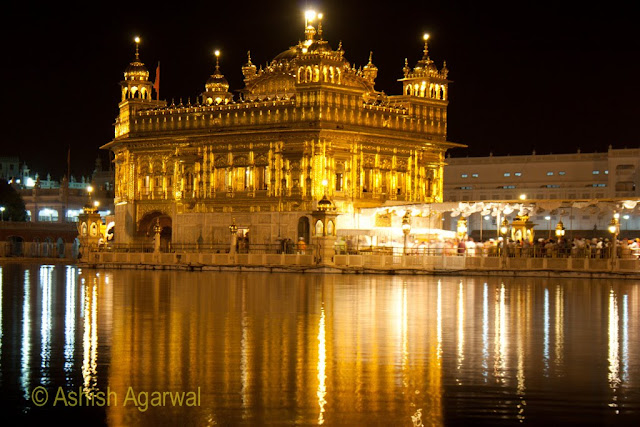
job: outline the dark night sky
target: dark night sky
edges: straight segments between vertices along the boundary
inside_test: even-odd
[[[390,94],[398,94],[405,56],[412,67],[421,55],[423,32],[430,32],[430,55],[439,68],[445,59],[450,70],[449,140],[470,146],[452,151],[453,156],[528,154],[534,149],[540,154],[606,150],[609,144],[617,148],[639,146],[640,40],[637,29],[639,7],[631,3],[609,2],[596,7],[585,2],[557,2],[365,1],[337,1],[268,0],[225,2],[101,2],[66,3],[6,2],[0,21],[3,61],[2,156],[17,155],[36,171],[58,177],[66,170],[67,146],[72,146],[72,174],[91,172],[96,156],[108,157],[97,148],[111,140],[123,70],[133,58],[135,34],[142,36],[141,55],[153,79],[157,60],[162,61],[161,98],[170,100],[197,96],[214,67],[213,49],[222,49],[221,67],[233,89],[242,89],[241,67],[250,49],[255,64],[264,64],[303,37],[302,11],[309,5],[324,13],[324,34],[335,49],[341,39],[349,61],[359,66],[366,64],[370,49],[374,51],[374,62],[380,70],[376,88]]]

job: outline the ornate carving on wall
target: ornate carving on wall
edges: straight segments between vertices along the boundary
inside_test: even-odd
[[[375,165],[375,157],[371,155],[365,155],[364,158],[364,162],[363,167],[368,168],[373,168]]]
[[[233,158],[233,164],[234,166],[245,167],[249,164],[248,157],[246,154],[242,154],[238,155],[236,153]]]
[[[258,153],[254,155],[254,164],[257,166],[267,166],[268,164],[268,153]]]
[[[216,168],[224,168],[228,166],[228,161],[226,156],[224,155],[219,155],[215,157],[214,164]]]
[[[137,216],[136,221],[139,223],[145,215],[151,212],[157,211],[158,212],[162,212],[163,214],[170,215],[171,209],[171,204],[167,202],[168,203],[137,203],[136,206]]]

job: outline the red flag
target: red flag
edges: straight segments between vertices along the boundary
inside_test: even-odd
[[[154,86],[153,86],[156,91],[156,99],[159,100],[159,96],[160,78],[160,63],[159,61],[156,70],[156,72]]]

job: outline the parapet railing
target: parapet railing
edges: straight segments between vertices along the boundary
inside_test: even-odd
[[[317,245],[279,244],[253,244],[239,243],[236,247],[235,253],[240,254],[286,254],[315,255],[317,252]],[[231,252],[230,244],[208,243],[171,243],[169,244],[162,244],[159,253],[197,253],[220,254],[227,254]],[[154,245],[146,243],[114,244],[92,245],[87,248],[89,252],[132,253],[150,253],[154,252]]]
[[[344,246],[336,246],[336,255],[368,255],[419,256],[453,256],[476,257],[498,257],[521,258],[577,258],[608,259],[612,257],[612,247],[598,248],[561,248],[555,247],[551,248],[535,247],[507,247],[506,252],[500,247],[475,248],[471,249],[454,247],[407,248],[380,246],[363,246],[351,248]],[[627,259],[640,259],[640,250],[616,246],[616,258]]]

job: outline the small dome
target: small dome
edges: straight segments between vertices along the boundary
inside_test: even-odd
[[[124,73],[125,80],[147,80],[149,76],[149,72],[142,62],[136,61],[132,61],[127,67]]]
[[[229,87],[229,83],[223,75],[217,72],[209,77],[205,85],[207,91],[220,92],[224,92],[228,91]]]
[[[320,211],[329,211],[334,209],[334,206],[332,202],[324,195],[322,199],[317,203],[317,209]]]
[[[277,55],[274,59],[274,61],[288,61],[293,59],[297,57],[297,47],[293,47]]]

